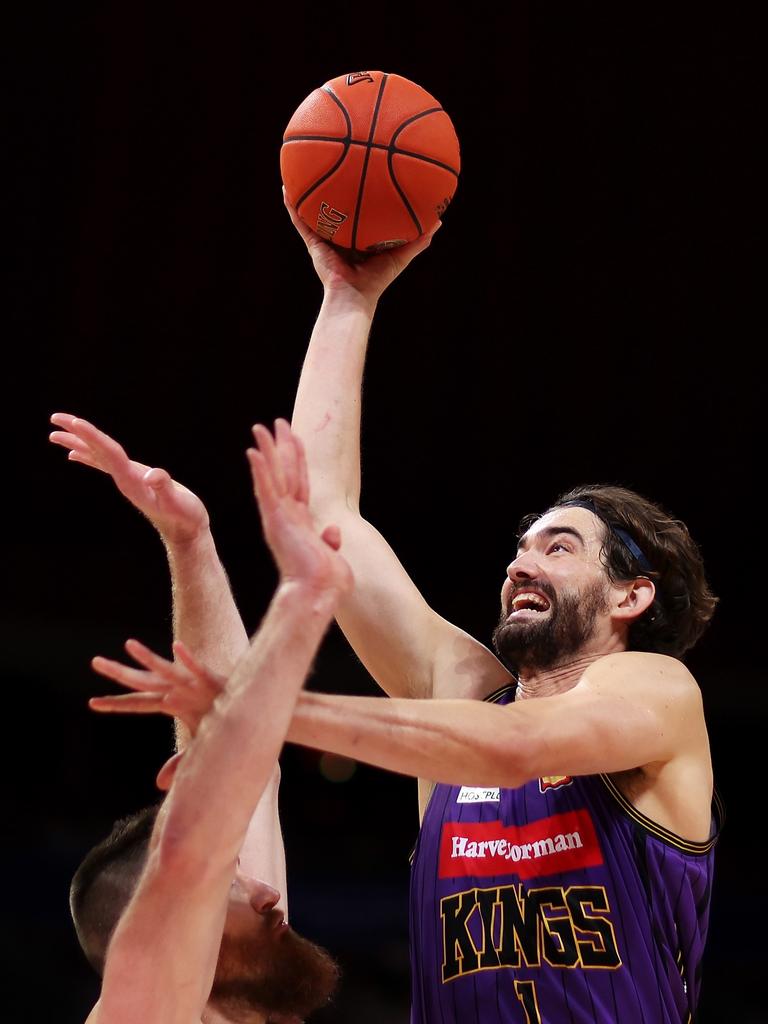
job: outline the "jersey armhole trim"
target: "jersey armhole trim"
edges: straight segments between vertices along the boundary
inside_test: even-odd
[[[602,773],[597,776],[606,788],[609,794],[619,806],[622,812],[652,836],[685,853],[696,855],[705,855],[715,846],[725,819],[724,807],[716,787],[713,791],[712,804],[712,813],[714,820],[714,830],[712,835],[707,841],[699,842],[686,840],[657,823],[634,807],[626,798],[608,775]]]

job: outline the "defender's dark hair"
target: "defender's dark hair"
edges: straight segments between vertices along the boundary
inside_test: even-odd
[[[601,559],[612,583],[621,583],[643,576],[653,580],[657,595],[650,608],[630,626],[627,649],[655,652],[680,657],[697,642],[709,623],[718,600],[707,585],[700,551],[682,522],[672,517],[658,505],[626,488],[609,485],[586,485],[575,488],[560,496],[548,511],[568,506],[587,507],[604,522],[605,528]],[[533,515],[525,518],[521,524],[521,534],[541,516]]]
[[[70,886],[70,907],[79,942],[89,962],[99,974],[103,974],[105,955],[110,937],[136,886],[146,861],[149,843],[160,803],[146,808],[129,817],[117,821],[108,837],[91,849],[77,869]]]

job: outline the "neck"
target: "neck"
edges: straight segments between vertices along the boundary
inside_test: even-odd
[[[516,689],[515,700],[551,696],[566,692],[576,685],[588,666],[598,659],[601,655],[591,654],[578,657],[546,670],[522,670],[519,675]]]

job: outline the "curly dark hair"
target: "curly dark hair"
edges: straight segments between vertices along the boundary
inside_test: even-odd
[[[612,583],[626,582],[641,576],[651,579],[656,586],[656,596],[650,608],[630,626],[627,650],[649,651],[680,657],[698,641],[712,617],[718,600],[709,587],[705,575],[701,554],[684,523],[674,518],[658,505],[629,489],[611,485],[583,485],[561,495],[547,511],[575,505],[588,508],[604,522],[605,528],[601,559]],[[521,522],[521,534],[542,516],[530,514]]]
[[[108,942],[136,886],[146,861],[150,838],[161,803],[146,808],[115,823],[109,835],[89,851],[75,873],[70,888],[70,908],[79,942],[91,966],[102,976]]]

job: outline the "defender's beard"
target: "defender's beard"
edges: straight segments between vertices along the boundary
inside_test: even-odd
[[[301,1019],[328,1002],[336,988],[339,976],[339,967],[326,951],[287,928],[270,929],[267,934],[241,937],[223,936],[215,978],[210,999],[215,1007],[234,1021],[246,1023],[266,1018],[267,1022],[294,1017]]]
[[[597,615],[608,610],[606,581],[598,580],[580,594],[566,592],[557,598],[549,587],[545,591],[550,600],[550,612],[542,614],[540,622],[534,619],[519,622],[507,621],[507,614],[503,612],[493,635],[493,646],[500,658],[514,671],[520,673],[545,670],[555,667],[577,652],[593,636]]]

